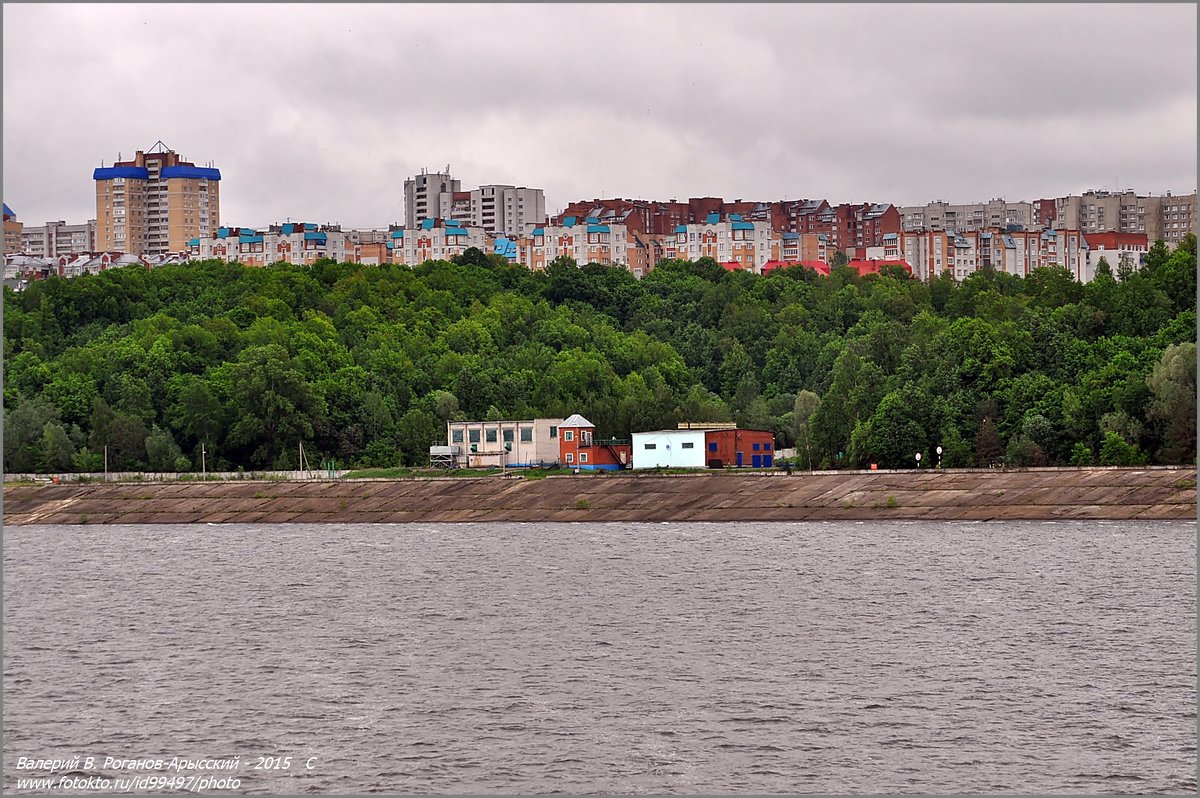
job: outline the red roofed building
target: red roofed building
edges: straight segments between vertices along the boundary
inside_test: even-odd
[[[879,273],[882,268],[888,266],[898,266],[904,268],[910,275],[914,272],[912,268],[906,261],[900,260],[857,260],[849,260],[848,267],[856,270],[860,276],[864,276],[868,274]]]
[[[1083,266],[1084,272],[1080,277],[1082,282],[1088,282],[1094,278],[1101,258],[1105,258],[1115,276],[1122,268],[1139,269],[1149,249],[1148,236],[1144,233],[1103,232],[1083,235],[1087,245],[1086,260]]]
[[[762,273],[766,274],[776,269],[800,266],[813,270],[822,275],[829,276],[829,265],[823,261],[790,261],[772,260],[763,266]]]

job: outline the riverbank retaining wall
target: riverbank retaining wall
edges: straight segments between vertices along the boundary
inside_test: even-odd
[[[1196,519],[1196,467],[1162,468],[1058,468],[1015,470],[946,470],[660,474],[600,473],[532,479],[521,476],[455,477],[372,480],[165,482],[5,485],[3,515],[5,524],[302,523],[711,521],[778,521],[896,519],[963,520],[1059,519]]]

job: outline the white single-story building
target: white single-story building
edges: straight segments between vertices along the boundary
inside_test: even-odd
[[[673,429],[632,433],[632,461],[634,469],[663,468],[706,468],[705,451],[706,429]]]

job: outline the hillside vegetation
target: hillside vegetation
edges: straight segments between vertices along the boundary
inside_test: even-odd
[[[940,444],[943,466],[989,465],[1195,463],[1196,250],[1194,236],[1173,253],[1156,244],[1142,270],[1080,284],[1064,270],[1040,270],[1025,278],[985,270],[957,284],[948,275],[923,283],[898,270],[864,277],[838,266],[827,279],[799,266],[762,276],[725,270],[711,260],[664,262],[639,281],[623,268],[558,260],[540,274],[472,249],[455,262],[431,261],[417,267],[338,264],[252,268],[209,261],[155,269],[125,268],[69,280],[53,278],[4,295],[5,471],[100,471],[106,445],[110,470],[199,470],[203,443],[208,469],[294,468],[301,440],[310,460],[353,467],[426,465],[429,445],[444,440],[446,419],[523,419],[584,414],[604,438],[695,421],[735,420],[745,427],[775,430],[779,447],[796,445],[804,467],[910,467],[918,450],[930,465]]]

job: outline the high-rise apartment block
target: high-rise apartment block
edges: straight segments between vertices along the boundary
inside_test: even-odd
[[[33,257],[54,258],[65,255],[97,252],[97,220],[90,220],[83,224],[69,225],[60,220],[36,227],[25,227],[21,233],[20,252]]]
[[[1025,228],[1032,226],[1035,218],[1033,204],[1028,202],[1008,202],[1002,199],[993,199],[986,203],[979,203],[955,205],[939,200],[923,206],[910,206],[898,208],[904,232],[937,231],[969,232],[992,227],[1005,227],[1016,225]]]
[[[413,229],[422,221],[428,218],[450,218],[463,221],[442,210],[441,203],[445,201],[453,201],[453,195],[460,191],[461,181],[451,178],[448,165],[445,173],[428,173],[423,170],[421,174],[406,180],[404,184],[405,198],[405,229]],[[443,195],[451,195],[447,200],[443,200]]]
[[[111,167],[95,169],[93,176],[96,184],[97,244],[100,250],[152,255],[187,251],[190,239],[213,236],[219,227],[219,169],[199,166],[184,160],[159,142],[151,152],[138,151],[131,161],[119,161]]]
[[[484,229],[490,234],[512,236],[527,234],[533,227],[546,223],[546,213],[543,189],[494,184],[467,191],[462,190],[461,181],[452,177],[447,166],[446,172],[434,173],[424,172],[405,181],[405,229],[415,229],[421,222],[431,219],[442,219]]]
[[[1178,244],[1186,234],[1196,230],[1196,194],[1174,196],[1170,192],[1162,196],[1138,194],[1132,190],[1121,192],[1092,190],[1079,195],[1072,195],[1037,202],[1037,222],[1044,227],[1056,229],[1078,229],[1087,234],[1106,232],[1145,234],[1150,242],[1163,240],[1172,248]]]

